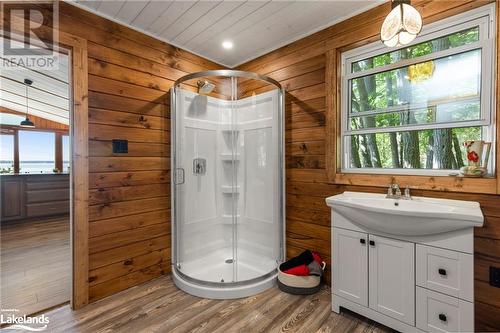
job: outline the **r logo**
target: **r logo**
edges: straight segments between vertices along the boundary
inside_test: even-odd
[[[58,1],[1,1],[0,18],[2,22],[1,49],[1,69],[8,69],[14,65],[22,62],[23,67],[32,67],[48,69],[53,69],[57,64],[54,49],[58,47],[58,24],[59,18],[58,5]]]

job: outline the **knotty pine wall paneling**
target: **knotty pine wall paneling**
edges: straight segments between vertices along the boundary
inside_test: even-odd
[[[89,297],[91,302],[164,274],[170,272],[170,132],[169,90],[175,80],[189,73],[204,70],[222,68],[219,65],[66,3],[60,1],[60,30],[88,40],[89,163]],[[112,154],[111,139],[125,139],[129,141],[129,154]]]
[[[252,71],[267,75],[281,82],[286,87],[286,207],[287,253],[289,257],[296,255],[305,249],[317,249],[331,267],[330,211],[325,202],[326,197],[348,191],[360,191],[385,193],[385,188],[369,186],[354,186],[347,184],[337,184],[329,180],[328,171],[327,149],[329,144],[326,128],[326,110],[335,109],[335,97],[340,86],[329,86],[325,75],[336,75],[336,69],[327,63],[327,52],[337,57],[347,44],[351,47],[377,40],[380,27],[384,18],[390,12],[390,4],[386,4],[356,16],[242,65],[238,69]],[[500,288],[495,288],[489,285],[489,265],[500,267],[500,195],[494,195],[448,192],[425,190],[413,190],[412,195],[479,201],[486,218],[485,227],[476,229],[475,236],[475,321],[477,331],[500,331]],[[427,23],[486,4],[492,1],[443,1],[415,0],[411,2],[418,8]],[[258,90],[259,86],[242,87],[242,91]],[[326,283],[330,283],[330,269],[326,277]],[[327,103],[334,104],[328,109]]]

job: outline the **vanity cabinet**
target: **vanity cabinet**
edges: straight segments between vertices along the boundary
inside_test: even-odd
[[[398,240],[340,228],[334,228],[333,237],[333,260],[336,268],[333,272],[333,289],[334,293],[360,305],[365,306],[377,311],[412,325],[414,324],[414,310],[415,304],[413,288],[414,284],[414,261],[415,251],[413,243]]]
[[[332,208],[332,310],[339,313],[341,308],[346,308],[402,332],[474,332],[473,277],[473,228],[420,236],[394,235],[380,232],[366,228],[335,212],[335,207]]]

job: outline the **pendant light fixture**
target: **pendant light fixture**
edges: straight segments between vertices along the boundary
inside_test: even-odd
[[[26,89],[26,116],[25,120],[21,121],[20,126],[26,128],[34,128],[35,126],[35,124],[29,119],[28,112],[29,109],[28,104],[28,99],[29,101],[28,94],[28,89],[31,85],[33,82],[33,81],[29,79],[25,79],[24,81]]]
[[[411,0],[392,0],[392,9],[384,21],[381,30],[381,39],[387,47],[393,47],[406,45],[412,42],[420,32],[422,28],[422,19],[419,12],[415,8],[411,6]]]

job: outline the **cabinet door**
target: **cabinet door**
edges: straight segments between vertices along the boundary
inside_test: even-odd
[[[367,234],[338,228],[333,228],[333,254],[332,258],[333,262],[333,293],[364,306],[368,306],[368,246],[367,248],[368,238]]]
[[[415,288],[414,265],[414,243],[402,241],[377,236],[369,235],[369,305],[372,309],[411,325],[414,325],[415,318]]]
[[[14,219],[18,218],[22,218],[23,214],[23,206],[24,202],[23,197],[23,182],[20,177],[12,176],[7,176],[5,177],[18,178],[14,180],[2,180],[1,185],[1,195],[2,199],[1,206],[1,216],[2,220]]]

